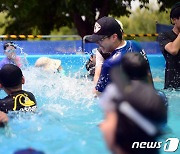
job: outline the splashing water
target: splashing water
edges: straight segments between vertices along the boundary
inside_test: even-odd
[[[102,136],[97,126],[102,119],[103,114],[97,104],[98,100],[93,97],[92,90],[94,86],[92,81],[86,77],[82,77],[82,72],[84,72],[84,63],[86,58],[82,57],[82,65],[77,70],[79,71],[67,73],[66,68],[64,68],[66,72],[66,77],[56,73],[51,74],[44,71],[40,68],[37,68],[30,66],[22,70],[25,77],[25,84],[22,89],[32,92],[35,96],[37,101],[38,110],[36,114],[24,113],[15,114],[11,113],[8,115],[11,117],[7,127],[4,129],[0,129],[0,145],[1,143],[0,153],[12,154],[15,150],[31,147],[43,151],[47,154],[54,154],[65,153],[72,154],[76,153],[81,154],[87,153],[91,154],[98,153],[108,154],[109,152],[106,147]],[[165,92],[169,99],[169,111],[170,115],[168,124],[173,130],[173,134],[169,134],[175,137],[179,137],[179,123],[176,122],[179,120],[179,93],[175,91],[165,91]],[[158,76],[163,77],[162,71],[159,69],[153,69],[154,77]],[[157,89],[161,89],[163,86],[163,82],[156,82],[155,85]],[[67,63],[69,70],[71,65],[75,64],[73,60],[71,64],[68,60]],[[1,90],[0,95],[3,95]]]
[[[23,67],[28,67],[29,65],[27,58],[28,54],[22,50],[25,50],[17,44],[15,44],[16,49],[19,49],[20,51],[20,56],[22,57],[21,60]]]
[[[86,78],[80,78],[79,72],[75,73],[73,78],[71,75],[67,76],[62,76],[58,73],[54,73],[50,74],[49,73],[44,71],[40,68],[29,67],[28,69],[24,69],[23,71],[24,75],[26,78],[26,84],[23,89],[28,89],[34,92],[37,97],[43,97],[48,99],[54,102],[58,103],[59,99],[70,99],[74,100],[74,103],[78,103],[80,100],[82,104],[83,103],[82,101],[85,97],[86,101],[88,98],[91,102],[93,97],[92,92],[93,86],[94,86],[92,81]],[[86,91],[83,90],[86,89]]]
[[[38,109],[37,114],[30,114],[20,113],[12,116],[8,125],[5,130],[0,130],[0,142],[1,146],[0,153],[6,152],[8,154],[12,153],[18,149],[22,149],[24,148],[31,147],[42,150],[46,153],[53,153],[57,154],[62,153],[85,153],[85,151],[89,151],[89,145],[95,144],[94,148],[90,150],[90,153],[97,153],[97,147],[102,147],[101,152],[104,153],[108,153],[107,151],[101,135],[97,126],[102,119],[102,114],[97,104],[97,100],[93,98],[92,90],[94,86],[92,81],[87,78],[82,78],[78,70],[74,75],[70,74],[66,76],[60,76],[60,74],[54,73],[50,74],[44,71],[40,68],[36,68],[31,66],[22,70],[25,77],[25,84],[23,87],[24,90],[31,91],[35,96],[37,101]]]

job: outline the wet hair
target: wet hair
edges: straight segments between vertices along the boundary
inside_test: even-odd
[[[121,40],[122,40],[123,33],[117,33],[118,39]]]
[[[149,69],[149,67],[148,63],[144,57],[139,53],[135,52],[128,52],[130,53],[126,53],[123,57],[121,61],[121,66],[123,70],[128,76],[130,79],[131,80],[142,80],[147,77]]]
[[[176,18],[177,20],[180,16],[180,2],[179,2],[175,4],[174,4],[172,8],[171,7],[170,16],[171,19]]]
[[[160,96],[157,95],[155,90],[151,86],[146,84],[139,81],[137,81],[132,83],[131,87],[128,88],[131,90],[129,90],[125,93],[123,98],[120,99],[122,100],[117,100],[114,102],[116,106],[116,112],[118,116],[117,129],[116,127],[115,138],[115,144],[119,147],[126,151],[127,153],[144,154],[156,154],[158,153],[158,149],[154,148],[142,148],[144,149],[138,148],[132,148],[133,143],[136,142],[155,142],[157,139],[161,134],[159,127],[167,118],[167,109],[164,104],[163,101]],[[140,114],[154,126],[157,130],[158,131],[150,135],[144,130],[134,121],[125,114],[119,110],[119,106],[124,102],[127,102]]]
[[[6,42],[3,46],[3,47],[5,51],[7,47],[11,46],[15,48],[16,50],[16,44],[15,46],[14,42],[10,41],[11,42]]]
[[[9,88],[13,88],[18,86],[21,85],[23,75],[21,70],[18,66],[11,64],[7,64],[3,66],[0,71],[0,82],[2,85],[3,86]]]
[[[133,143],[136,142],[155,142],[157,138],[149,136],[142,131],[139,127],[137,127],[135,123],[134,123],[122,114],[117,111],[116,111],[118,114],[118,120],[115,135],[115,143],[116,145],[124,150],[128,153],[133,154],[157,154],[158,152],[158,150],[154,148],[155,149],[150,149],[144,148],[146,149],[136,148],[132,148]]]

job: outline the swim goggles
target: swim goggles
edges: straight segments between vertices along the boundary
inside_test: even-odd
[[[16,49],[12,49],[8,50],[5,50],[5,52],[11,53],[16,51]]]

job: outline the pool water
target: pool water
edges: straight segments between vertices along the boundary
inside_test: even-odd
[[[11,154],[17,150],[31,147],[43,151],[47,154],[83,154],[87,153],[92,154],[96,154],[100,153],[107,154],[111,153],[107,149],[101,133],[97,125],[103,120],[103,114],[97,103],[98,99],[93,97],[92,90],[94,86],[92,80],[86,77],[86,71],[83,63],[87,60],[88,56],[76,55],[62,55],[60,56],[51,56],[49,57],[57,58],[62,60],[62,65],[67,76],[61,76],[58,74],[48,74],[39,69],[33,67],[34,62],[40,56],[34,56],[28,57],[29,66],[23,70],[26,82],[23,88],[24,90],[31,91],[36,97],[38,105],[38,111],[36,114],[26,113],[28,114],[20,113],[16,115],[12,113],[8,114],[11,118],[6,129],[0,128],[0,154]],[[180,99],[180,93],[177,91],[172,91],[164,90],[169,100],[169,117],[168,126],[173,130],[161,139],[164,143],[167,138],[172,137],[180,138],[180,111],[179,113],[180,105],[179,101]],[[157,89],[163,89],[164,72],[163,71],[163,64],[156,66],[152,63],[155,57],[150,57],[150,63],[152,67],[152,73],[154,78],[158,78],[158,82],[154,82]],[[0,96],[2,97],[7,95],[2,91],[0,91]],[[180,152],[178,149],[176,153]]]

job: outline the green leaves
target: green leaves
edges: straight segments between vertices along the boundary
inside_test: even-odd
[[[96,20],[101,17],[105,16],[110,15],[118,17],[125,15],[131,15],[129,10],[130,6],[132,0],[73,0],[49,0],[45,1],[39,0],[1,0],[1,4],[0,11],[7,11],[6,19],[10,17],[11,23],[9,20],[5,21],[4,25],[6,25],[5,34],[33,34],[31,33],[38,34],[50,34],[51,31],[55,29],[66,26],[71,27],[75,26],[79,35],[83,37],[85,35],[91,34],[93,31],[93,26]],[[158,0],[158,2],[163,2],[163,6],[170,7],[176,0],[166,1],[162,0]],[[139,0],[142,2],[142,6],[145,6],[150,0]]]

